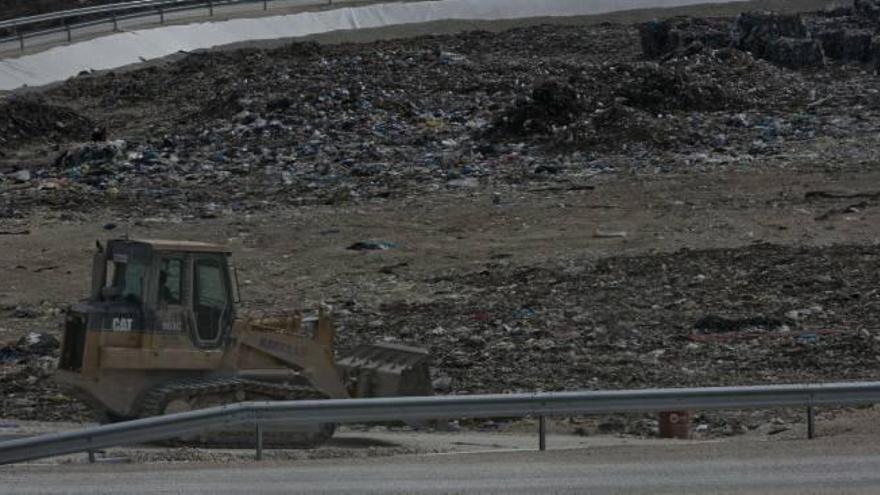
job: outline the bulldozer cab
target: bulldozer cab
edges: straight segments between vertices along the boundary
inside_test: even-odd
[[[121,310],[118,315],[108,319],[112,331],[125,331],[149,329],[155,332],[187,333],[197,348],[216,348],[221,346],[231,327],[235,317],[232,287],[228,264],[229,253],[223,247],[209,244],[186,242],[113,240],[109,242],[104,253],[99,252],[95,257],[93,275],[93,299]]]
[[[223,347],[236,317],[228,259],[229,253],[224,247],[205,243],[138,240],[110,240],[105,248],[100,246],[93,259],[91,293],[89,298],[75,307],[75,313],[84,319],[79,325],[67,326],[75,335],[66,335],[72,342],[84,339],[86,331],[114,332],[147,332],[160,335],[181,334],[188,335],[194,347],[202,349],[215,349]],[[77,341],[78,345],[70,346],[69,356],[62,356],[61,366],[67,369],[78,369],[82,343]]]

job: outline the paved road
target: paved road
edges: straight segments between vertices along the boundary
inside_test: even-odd
[[[54,493],[84,494],[105,493],[208,493],[212,494],[261,493],[359,494],[364,493],[405,493],[428,494],[462,493],[717,494],[880,494],[880,451],[872,443],[838,439],[820,441],[738,442],[645,446],[621,446],[591,449],[538,452],[486,452],[376,458],[223,465],[117,465],[21,466],[0,468],[0,493],[21,494]]]

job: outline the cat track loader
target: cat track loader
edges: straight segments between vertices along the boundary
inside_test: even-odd
[[[235,308],[237,285],[230,264],[230,251],[223,246],[196,242],[116,239],[98,247],[93,259],[91,296],[68,310],[65,322],[61,356],[55,380],[91,406],[103,422],[153,416],[251,400],[288,400],[433,394],[428,369],[428,352],[422,349],[392,344],[365,345],[337,362],[334,355],[335,328],[331,316],[322,310],[314,315],[294,314],[271,318],[241,318]],[[267,432],[264,441],[268,446],[307,447],[322,443],[333,434],[334,425],[328,424],[308,429],[278,427]],[[223,431],[175,442],[230,446],[249,444],[253,431]]]

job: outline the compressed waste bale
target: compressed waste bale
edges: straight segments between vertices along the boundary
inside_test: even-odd
[[[876,0],[854,0],[853,7],[854,11],[859,15],[875,21],[880,19],[880,3]]]
[[[679,51],[697,51],[703,48],[723,48],[731,45],[730,26],[726,23],[718,23],[699,18],[678,17],[664,20],[652,20],[639,25],[640,40],[643,53],[648,59],[657,59]]]
[[[839,60],[861,62],[868,62],[873,60],[872,43],[874,36],[872,32],[868,30],[859,30],[835,29],[823,31],[817,34],[817,37],[821,43],[824,54],[829,58]]]
[[[821,43],[811,38],[806,25],[799,14],[787,15],[768,12],[747,12],[738,16],[735,29],[736,47],[750,52],[755,56],[789,68],[811,67],[824,65],[824,56]]]
[[[825,62],[824,54],[820,43],[816,40],[810,39],[788,38],[779,38],[766,46],[763,58],[767,60],[786,67],[793,68],[798,68],[823,66]]]

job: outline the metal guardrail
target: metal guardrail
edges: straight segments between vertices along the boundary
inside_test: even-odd
[[[127,2],[81,8],[0,21],[0,32],[5,31],[15,33],[11,36],[0,37],[0,44],[18,41],[21,51],[25,51],[25,43],[27,39],[59,33],[66,33],[67,41],[72,41],[74,30],[95,25],[113,23],[113,31],[118,31],[120,21],[143,17],[159,17],[159,24],[164,24],[166,14],[190,10],[208,9],[209,16],[213,16],[216,8],[229,5],[246,4],[261,4],[264,11],[268,10],[270,3],[277,0],[136,0]],[[314,0],[303,6],[333,5],[335,0]],[[358,0],[336,0],[337,4],[358,3]],[[59,22],[57,27],[43,27],[48,23]],[[82,21],[83,17],[101,16],[95,19]]]
[[[97,449],[155,441],[212,430],[248,426],[254,426],[257,460],[262,457],[262,427],[280,423],[287,425],[310,425],[322,423],[359,423],[454,418],[519,417],[532,416],[540,418],[541,451],[544,446],[544,417],[621,412],[648,412],[686,410],[807,407],[808,423],[812,430],[813,407],[871,404],[880,402],[880,382],[844,383],[738,387],[596,391],[488,395],[265,402],[251,402],[136,420],[75,431],[18,439],[0,443],[0,465],[79,452],[92,452]]]
[[[128,10],[136,8],[153,7],[174,4],[186,3],[188,0],[135,0],[137,1],[124,2],[72,9],[5,20],[0,21],[0,29],[14,28],[43,22],[59,20],[75,17],[80,17],[92,14]]]

